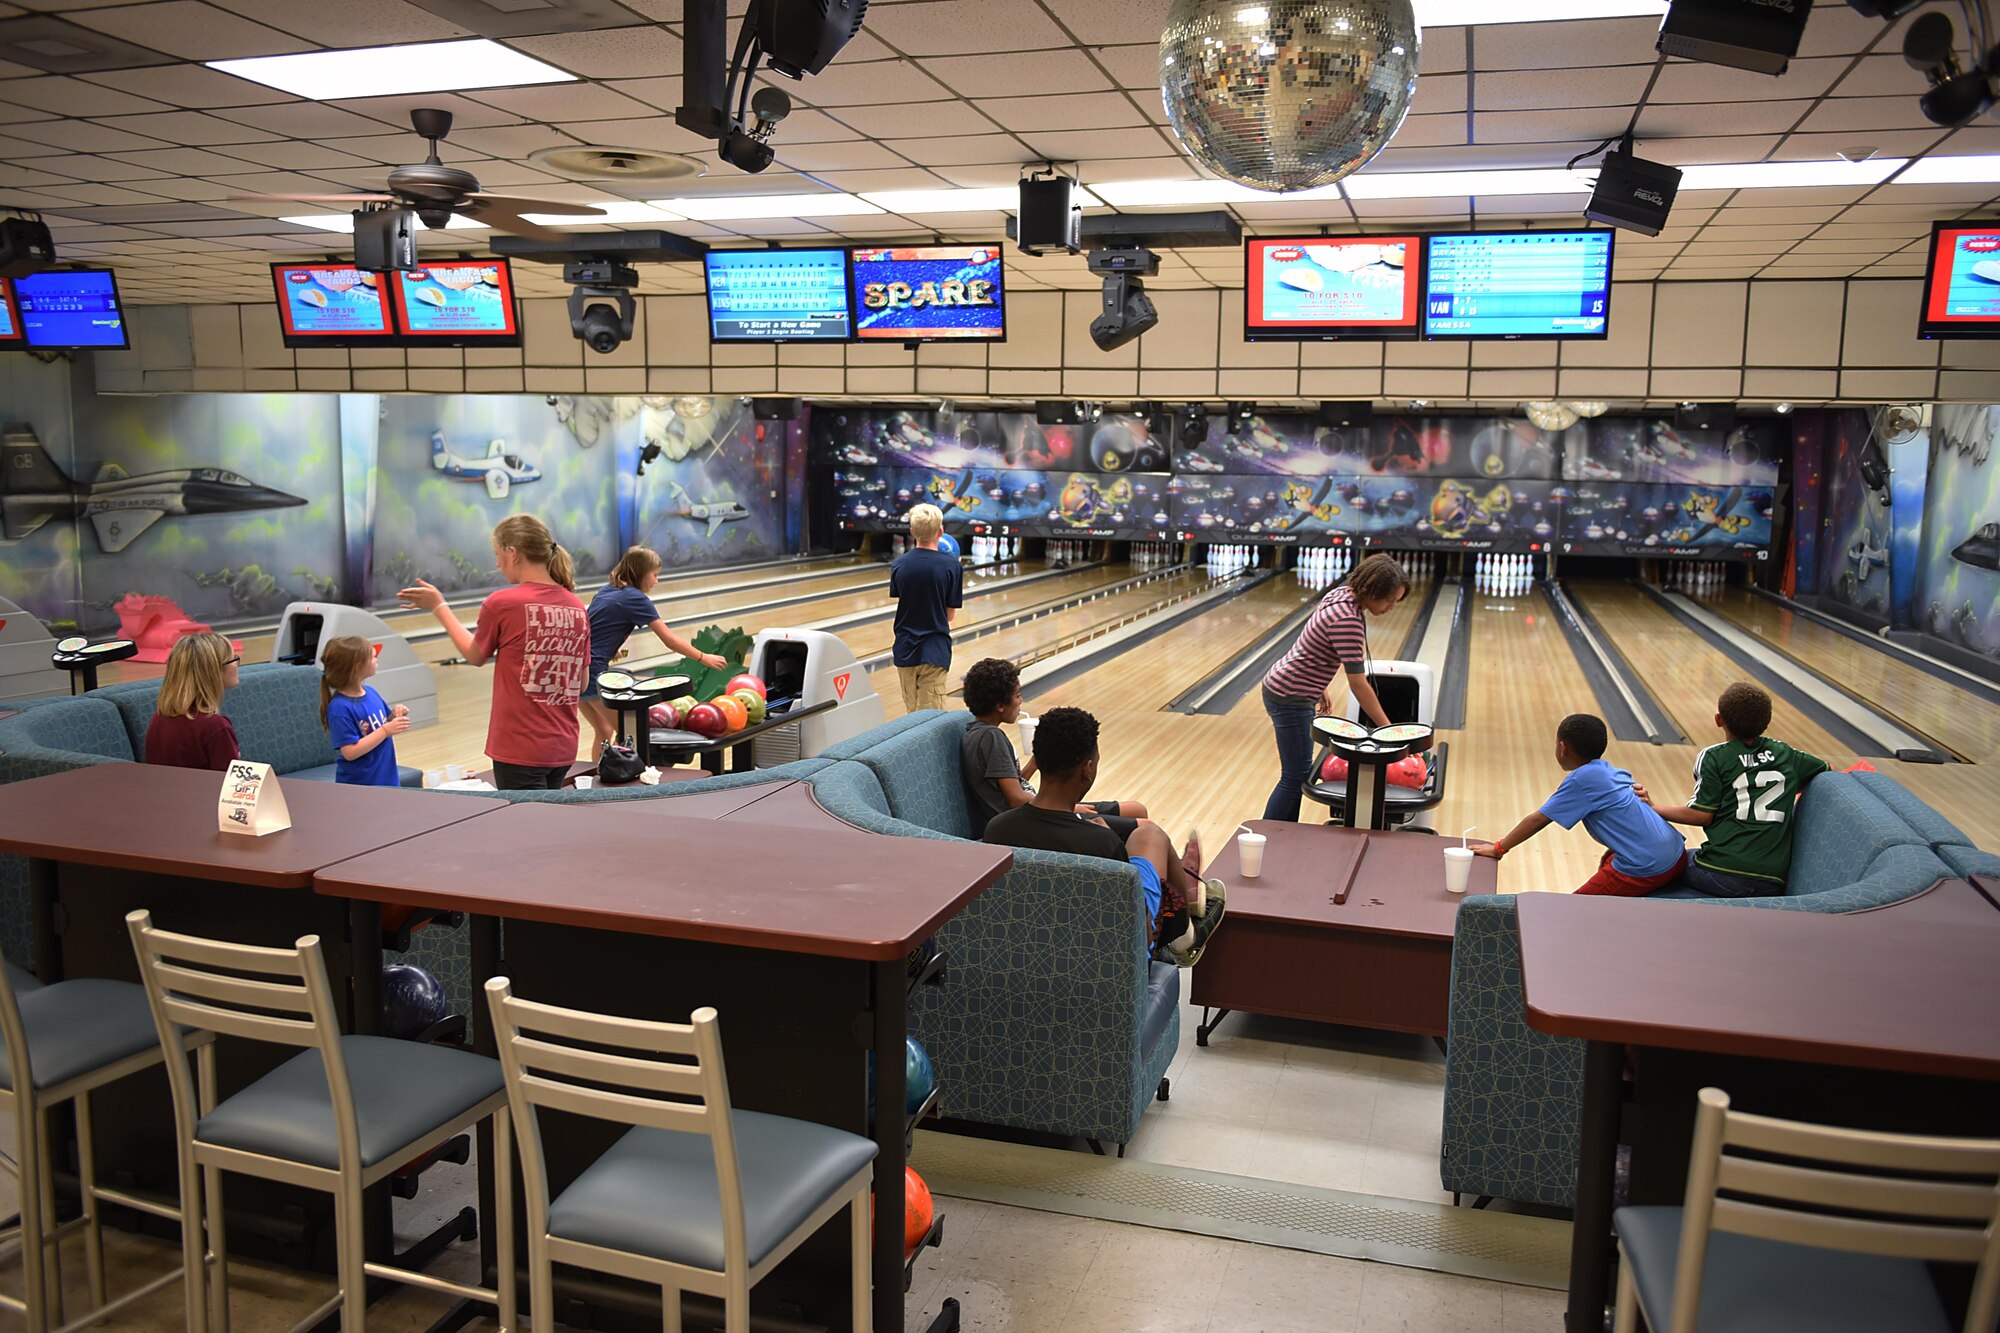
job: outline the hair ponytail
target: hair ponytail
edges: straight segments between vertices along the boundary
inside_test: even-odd
[[[574,592],[574,566],[569,554],[556,542],[547,526],[536,516],[525,514],[515,514],[501,521],[493,530],[492,539],[497,548],[514,551],[518,557],[531,564],[544,566],[548,571],[551,581],[567,590]]]
[[[551,542],[551,554],[547,566],[551,579],[558,585],[572,593],[575,589],[573,563],[568,553],[560,544]]]

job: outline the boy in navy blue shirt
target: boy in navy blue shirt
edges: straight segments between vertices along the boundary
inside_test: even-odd
[[[1556,759],[1567,774],[1555,793],[1499,840],[1475,847],[1475,854],[1499,860],[1511,849],[1552,823],[1571,829],[1580,820],[1594,839],[1606,847],[1597,872],[1575,891],[1583,895],[1643,896],[1674,883],[1686,865],[1685,840],[1636,792],[1631,774],[1602,759],[1609,740],[1605,723],[1595,715],[1577,714],[1564,718],[1557,730]]]
[[[951,655],[950,628],[962,603],[962,567],[957,557],[939,551],[938,545],[943,529],[943,513],[933,504],[918,504],[907,515],[914,547],[893,562],[890,574],[890,594],[895,600],[893,658],[906,711],[944,708]]]

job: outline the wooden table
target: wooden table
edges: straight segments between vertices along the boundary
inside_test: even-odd
[[[449,828],[322,870],[316,884],[321,895],[462,910],[473,915],[473,977],[508,975],[523,998],[634,1017],[680,1021],[702,1004],[718,1008],[734,1104],[870,1133],[866,1052],[874,1051],[876,1099],[885,1108],[903,1107],[909,953],[1012,865],[1007,849],[953,840],[893,839],[849,829],[817,828],[808,836],[756,838],[737,829],[773,793],[721,820],[675,817],[671,806],[517,804],[466,827]],[[811,1240],[756,1290],[757,1313],[792,1310],[836,1330],[848,1328],[848,1240],[836,1223]],[[904,1116],[893,1112],[876,1125],[875,1329],[902,1330]],[[591,1320],[623,1314],[637,1327],[658,1328],[658,1293],[604,1281],[558,1279],[568,1298],[587,1303]],[[545,1139],[552,1189],[561,1190],[617,1133],[603,1124],[566,1119]],[[482,1050],[491,1036],[475,1017]]]
[[[1627,1044],[1639,1047],[1634,1091],[1633,1196],[1635,1202],[1677,1202],[1671,1186],[1685,1168],[1693,1088],[1710,1081],[1726,1089],[1741,1109],[1864,1127],[1990,1135],[2000,1087],[2000,916],[1965,881],[1946,881],[1905,904],[1849,915],[1720,907],[1562,894],[1523,894],[1519,906],[1524,1005],[1531,1027],[1588,1042],[1568,1313],[1570,1333],[1600,1330],[1609,1287],[1611,1201]]]
[[[502,801],[279,779],[293,827],[261,837],[219,832],[216,813],[223,777],[212,771],[112,762],[11,784],[0,798],[0,850],[28,857],[38,976],[48,982],[79,976],[139,980],[125,914],[144,907],[162,928],[256,945],[288,946],[305,934],[319,934],[346,1031],[369,1034],[379,1025],[382,926],[375,904],[338,904],[311,892],[315,871],[352,856],[504,809]],[[177,1197],[173,1119],[164,1071],[154,1070],[121,1084],[119,1095],[97,1099],[95,1134],[100,1176],[167,1199]],[[334,1237],[331,1195],[240,1177],[229,1188],[233,1243],[243,1253],[333,1271]],[[296,1052],[228,1042],[220,1064],[220,1093],[226,1097]],[[371,1191],[371,1258],[384,1259],[390,1240],[387,1189]],[[401,1258],[419,1266],[467,1228],[463,1216]]]
[[[1260,877],[1243,879],[1234,837],[1207,871],[1226,882],[1227,912],[1193,974],[1190,999],[1205,1008],[1196,1043],[1203,1046],[1224,1017],[1235,1011],[1442,1037],[1446,1034],[1452,942],[1460,896],[1444,890],[1444,840],[1428,835],[1258,820],[1247,826],[1267,837]],[[1497,883],[1497,863],[1483,858],[1473,861],[1469,892],[1491,893]]]

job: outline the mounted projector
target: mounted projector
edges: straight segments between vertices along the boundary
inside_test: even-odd
[[[1672,0],[1661,25],[1655,47],[1661,54],[1773,75],[1782,75],[1799,48],[1812,5],[1811,0]]]
[[[1631,139],[1627,137],[1619,148],[1604,155],[1594,190],[1584,215],[1590,220],[1656,237],[1666,225],[1682,175],[1680,169],[1636,157],[1631,153]]]
[[[1088,328],[1093,341],[1101,350],[1110,351],[1137,339],[1160,322],[1157,309],[1145,294],[1143,279],[1159,273],[1160,257],[1142,245],[1128,244],[1091,252],[1088,259],[1089,270],[1102,276],[1101,312]]]
[[[1018,183],[1018,209],[1017,246],[1024,253],[1037,256],[1059,250],[1074,254],[1081,252],[1082,209],[1074,200],[1075,182],[1062,175],[1037,175],[1023,176]]]
[[[399,208],[381,208],[353,212],[353,231],[355,266],[364,272],[392,272],[415,268],[418,262],[416,236],[417,218],[411,210]]]
[[[38,218],[22,217],[8,217],[0,220],[0,278],[13,279],[24,277],[51,267],[56,261],[56,253],[49,227]]]

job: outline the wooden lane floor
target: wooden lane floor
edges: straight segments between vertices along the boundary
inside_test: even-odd
[[[1827,679],[1868,700],[1890,716],[1948,745],[1953,751],[1976,764],[2000,762],[2000,708],[1885,651],[1852,639],[1839,631],[1747,590],[1732,588],[1699,600],[1701,605],[1747,629]]]
[[[1034,619],[984,637],[955,642],[947,703],[954,708],[961,705],[957,692],[964,669],[982,658],[1003,657],[1021,664],[1050,650],[1067,638],[1170,598],[1205,587],[1211,576],[1197,569],[1177,573]],[[862,656],[890,648],[893,635],[886,627],[868,626],[841,635]],[[904,713],[895,667],[885,665],[871,672],[871,679],[884,700],[888,718]],[[1093,586],[1124,581],[1138,573],[1126,565],[1108,567],[1112,576]],[[980,620],[969,620],[962,612],[958,629],[970,628],[987,620],[1005,618],[1005,613],[987,613],[982,607]],[[1053,592],[1023,604],[1033,606],[1057,597]],[[1027,709],[1033,713],[1045,706],[1037,699]],[[1033,586],[1044,591],[1062,580]]]

